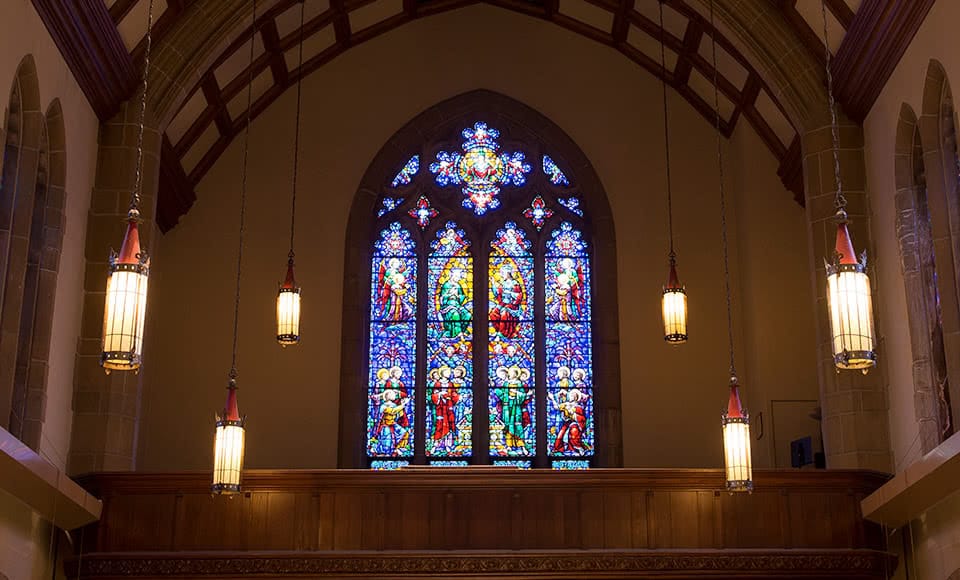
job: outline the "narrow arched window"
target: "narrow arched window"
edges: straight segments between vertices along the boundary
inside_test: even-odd
[[[568,469],[589,468],[594,457],[592,271],[589,218],[582,211],[576,178],[568,178],[562,159],[552,157],[547,143],[507,141],[498,129],[479,120],[442,140],[394,161],[396,176],[384,183],[372,217],[377,224],[371,241],[366,445],[367,464],[374,469],[391,469],[410,464],[449,466],[485,464]]]

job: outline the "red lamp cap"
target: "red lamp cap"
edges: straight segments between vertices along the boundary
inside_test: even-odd
[[[296,288],[296,284],[294,270],[294,263],[292,258],[288,260],[288,266],[286,275],[285,280],[281,286],[282,289],[286,289],[291,290]]]
[[[138,264],[141,251],[138,228],[138,222],[136,218],[132,217],[128,221],[128,225],[120,251],[117,260],[118,263],[127,264]]]
[[[240,421],[240,417],[238,409],[237,398],[237,389],[234,381],[231,381],[226,400],[224,411],[224,420],[231,421]]]
[[[671,260],[666,288],[671,289],[678,289],[682,287],[677,274],[675,261]]]
[[[738,383],[732,381],[730,388],[730,395],[728,403],[727,416],[731,418],[744,418],[743,408],[739,394],[739,388]]]
[[[839,263],[843,265],[854,265],[858,263],[846,221],[841,221],[838,226],[835,250],[839,256]]]

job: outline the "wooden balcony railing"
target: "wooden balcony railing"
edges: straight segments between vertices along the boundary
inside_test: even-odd
[[[466,469],[416,468],[398,472],[339,470],[307,471],[246,471],[243,478],[244,493],[231,498],[210,496],[208,473],[134,473],[100,474],[85,478],[84,485],[105,502],[101,521],[87,530],[82,563],[83,578],[132,577],[230,578],[254,572],[268,578],[272,575],[379,577],[412,573],[442,576],[497,574],[512,577],[532,573],[568,577],[675,575],[698,578],[707,573],[733,579],[748,574],[760,577],[882,578],[896,563],[887,553],[879,527],[861,518],[860,501],[885,481],[885,476],[873,472],[760,470],[755,473],[755,493],[731,495],[724,491],[720,469],[597,469],[573,472],[475,467]]]

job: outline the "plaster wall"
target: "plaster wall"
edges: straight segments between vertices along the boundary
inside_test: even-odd
[[[3,7],[3,17],[0,21],[0,103],[6,107],[10,89],[18,67],[25,55],[32,55],[37,69],[41,101],[41,110],[45,112],[53,99],[59,98],[62,109],[66,143],[66,215],[63,244],[57,286],[47,388],[47,405],[39,453],[63,470],[68,453],[71,428],[74,361],[80,323],[82,290],[84,282],[84,246],[87,213],[95,171],[99,122],[56,46],[29,0],[5,0]]]
[[[873,106],[864,124],[866,170],[871,209],[874,244],[877,254],[872,259],[875,283],[880,288],[877,305],[880,325],[881,356],[885,356],[889,382],[890,436],[896,471],[901,471],[920,457],[919,429],[915,413],[911,350],[905,291],[899,263],[898,243],[895,231],[896,210],[894,200],[896,188],[894,157],[897,124],[901,105],[906,103],[919,113],[922,109],[923,92],[930,59],[936,59],[942,64],[955,91],[960,78],[960,64],[954,23],[960,18],[960,4],[947,0],[939,0],[934,5]],[[910,562],[910,578],[945,578],[960,567],[960,501],[954,496],[918,516],[909,526],[907,542],[915,552]]]
[[[487,5],[477,5],[413,22],[350,50],[304,80],[297,245],[298,281],[303,288],[302,344],[283,350],[274,342],[274,300],[287,255],[295,91],[288,91],[252,124],[241,304],[239,358],[240,412],[248,414],[247,467],[315,468],[336,466],[342,286],[345,229],[352,198],[363,173],[383,144],[413,116],[447,98],[479,87],[503,93],[538,110],[566,131],[590,159],[605,187],[616,220],[625,466],[704,467],[722,464],[719,418],[726,401],[727,355],[714,129],[676,93],[670,92],[676,239],[680,274],[690,297],[690,343],[675,348],[663,343],[659,300],[668,265],[660,82],[614,51],[550,24]],[[210,469],[213,414],[222,407],[230,358],[242,139],[236,139],[197,187],[197,202],[179,225],[156,244],[144,371],[145,385],[137,467],[143,470]],[[772,399],[816,400],[815,342],[804,212],[778,182],[776,161],[745,122],[725,145],[738,362],[748,407],[769,417]],[[753,447],[756,466],[774,462],[770,432]],[[483,30],[483,43],[463,32]],[[410,154],[397,151],[398,168]]]

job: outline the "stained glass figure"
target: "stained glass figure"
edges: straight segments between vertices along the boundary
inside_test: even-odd
[[[381,217],[397,208],[402,202],[403,198],[384,197],[382,200],[382,207],[378,211],[377,217]]]
[[[438,467],[468,467],[469,465],[468,461],[462,460],[433,460],[429,462],[429,466]]]
[[[367,417],[367,452],[370,457],[412,457],[414,448],[414,418],[416,350],[416,287],[417,283],[415,245],[408,231],[396,221],[383,230],[374,247],[372,262],[368,408]]]
[[[554,456],[591,457],[594,449],[591,302],[589,257],[581,233],[568,222],[564,222],[550,234],[545,259],[545,305],[547,404],[546,410],[548,454]]]
[[[492,463],[496,466],[501,467],[513,467],[521,469],[530,469],[532,466],[532,462],[529,460],[496,460]]]
[[[436,217],[438,214],[437,210],[431,206],[427,196],[422,196],[418,199],[416,207],[408,211],[408,215],[416,220],[421,229],[425,229],[430,224],[430,219]]]
[[[390,185],[395,188],[401,185],[406,185],[410,183],[414,175],[418,172],[420,165],[420,159],[419,155],[413,155],[395,177]]]
[[[473,260],[470,250],[470,242],[454,222],[447,222],[432,243],[428,262],[427,279],[429,302],[427,313],[427,366],[426,453],[427,457],[469,457],[472,451],[473,375],[472,347],[473,333]]]
[[[586,470],[590,468],[590,464],[589,460],[553,460],[551,464],[552,468],[556,470]]]
[[[571,212],[579,216],[583,217],[583,210],[579,207],[580,203],[579,199],[574,197],[568,198],[558,198],[558,202],[564,207]]]
[[[548,176],[551,183],[557,185],[569,186],[569,181],[565,175],[548,155],[544,155],[542,161],[543,172]]]
[[[512,222],[507,222],[492,241],[488,269],[489,290],[488,295],[489,307],[488,369],[490,384],[489,412],[490,426],[490,453],[495,456],[522,457],[535,455],[535,450],[534,330],[533,308],[534,298],[533,273],[534,261],[530,252],[531,244],[526,238],[524,232]]]
[[[464,129],[462,135],[464,139],[462,146],[463,153],[442,151],[438,153],[436,161],[430,165],[430,171],[435,174],[436,183],[441,186],[460,185],[465,198],[462,203],[465,208],[474,210],[477,215],[484,215],[487,210],[499,208],[500,202],[497,198],[502,185],[523,186],[526,181],[526,175],[532,168],[525,160],[525,155],[521,152],[506,153],[500,151],[500,146],[497,140],[500,131],[489,127],[484,122],[476,122],[473,127]]]
[[[541,195],[537,195],[530,204],[532,205],[523,212],[524,217],[528,218],[537,229],[539,232],[541,230],[546,220],[553,216],[553,211],[547,207]]]
[[[397,470],[409,466],[409,461],[403,460],[372,460],[370,464],[371,469],[377,471],[388,471]]]

